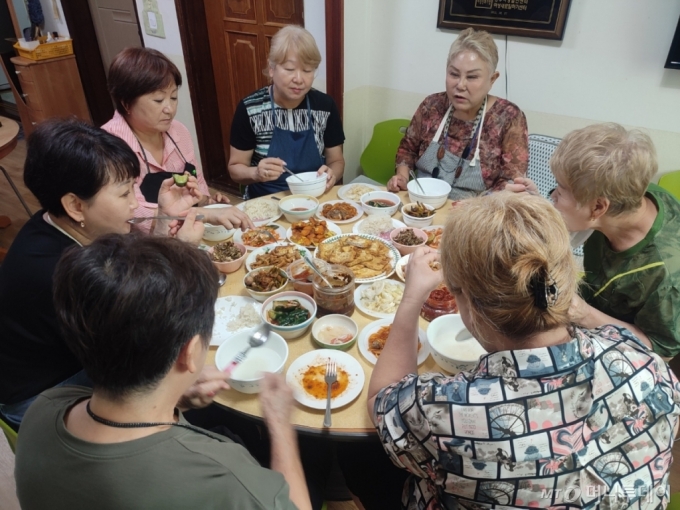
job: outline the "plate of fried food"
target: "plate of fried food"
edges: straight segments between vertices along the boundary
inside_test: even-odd
[[[249,251],[279,242],[285,240],[286,231],[283,226],[276,224],[268,224],[244,231],[238,230],[234,236],[234,242],[243,244]]]
[[[384,191],[385,188],[376,185],[365,183],[351,183],[341,187],[337,194],[340,199],[345,200],[351,200],[356,202],[360,201],[362,195],[374,191]]]
[[[426,242],[426,246],[433,248],[438,250],[440,245],[444,227],[443,225],[434,225],[420,228],[428,235],[428,239]]]
[[[301,246],[313,248],[326,239],[338,235],[342,233],[341,228],[329,221],[313,217],[306,221],[301,221],[294,223],[287,231],[287,239],[296,244]]]
[[[344,224],[353,222],[359,219],[364,214],[363,209],[359,203],[351,200],[334,200],[325,202],[321,208],[316,213],[317,217],[323,219],[330,220],[337,224]]]
[[[318,245],[315,256],[330,263],[343,265],[351,269],[355,276],[355,283],[367,283],[387,278],[394,273],[396,265],[400,258],[398,250],[388,242],[378,237],[364,234],[343,234],[327,239]]]
[[[262,247],[251,252],[245,262],[246,268],[249,271],[260,267],[269,266],[275,266],[284,270],[294,261],[306,256],[310,256],[310,252],[306,248],[283,241],[275,244]]]
[[[394,318],[387,318],[372,322],[363,329],[358,339],[358,344],[359,350],[366,360],[372,364],[376,364],[377,360],[381,353],[386,343]],[[419,328],[418,333],[418,351],[417,364],[420,365],[426,360],[430,353],[430,349],[425,331]]]
[[[326,408],[327,386],[325,379],[327,361],[332,361],[336,362],[337,381],[331,385],[331,408],[333,409],[341,407],[350,403],[360,395],[365,383],[365,374],[359,362],[352,356],[342,351],[329,349],[317,349],[304,354],[291,363],[286,374],[286,381],[293,391],[294,397],[299,403],[310,408],[322,410]]]

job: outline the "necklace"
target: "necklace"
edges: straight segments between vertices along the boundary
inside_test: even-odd
[[[174,426],[184,428],[201,434],[210,437],[224,443],[224,439],[216,435],[210,433],[203,429],[187,424],[176,422],[129,422],[125,423],[117,422],[97,416],[91,409],[89,400],[86,405],[86,410],[88,414],[94,421],[110,427],[127,429],[132,428],[145,428],[161,426]]]

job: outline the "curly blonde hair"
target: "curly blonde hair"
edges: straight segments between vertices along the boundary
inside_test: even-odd
[[[655,147],[649,136],[637,129],[627,130],[621,125],[613,123],[602,123],[588,126],[571,132],[565,136],[555,151],[550,161],[550,166],[559,183],[569,188],[578,204],[583,205],[599,197],[606,197],[611,202],[607,214],[615,215],[636,210],[641,204],[647,187],[657,172],[658,166]]]
[[[486,196],[464,200],[453,209],[446,224],[441,245],[441,257],[445,282],[450,290],[459,289],[469,298],[471,319],[476,324],[481,322],[505,336],[520,343],[536,334],[569,324],[568,310],[577,285],[577,271],[569,243],[569,234],[560,213],[545,198],[503,191]],[[557,300],[544,310],[537,305],[532,285],[536,280],[544,282],[553,280],[558,290]]]
[[[447,62],[447,67],[456,56],[464,51],[474,51],[484,61],[489,65],[491,74],[495,72],[499,60],[497,47],[492,37],[488,32],[480,30],[476,31],[472,28],[467,28],[460,33],[458,37],[452,44],[449,51]]]

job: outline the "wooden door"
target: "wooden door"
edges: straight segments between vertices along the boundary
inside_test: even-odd
[[[205,10],[214,75],[223,145],[227,163],[229,159],[230,133],[233,114],[239,101],[251,93],[269,83],[269,79],[262,72],[267,66],[267,60],[272,36],[283,26],[291,24],[303,25],[303,0],[204,0]]]

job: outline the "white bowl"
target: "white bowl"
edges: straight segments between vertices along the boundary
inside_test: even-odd
[[[418,205],[415,202],[413,203],[406,204],[401,208],[403,220],[407,226],[420,228],[429,226],[433,223],[434,219],[434,214],[426,218],[420,218],[412,216],[407,212],[414,206]],[[425,206],[428,210],[434,211],[436,208],[430,204],[424,203],[421,201]]]
[[[399,196],[393,193],[382,191],[374,191],[362,195],[360,200],[362,208],[367,215],[384,214],[391,216],[397,211],[401,201]],[[391,202],[395,205],[384,207],[374,207],[367,204],[367,202],[372,200],[386,200]]]
[[[270,325],[272,329],[286,339],[295,339],[305,334],[311,325],[317,313],[317,307],[313,298],[306,294],[295,291],[284,291],[270,297],[263,304],[261,314],[262,320]],[[272,309],[273,301],[278,300],[292,300],[290,299],[299,301],[301,305],[308,309],[310,313],[310,317],[304,322],[300,324],[292,326],[280,326],[271,323],[268,318],[268,311]]]
[[[226,240],[232,237],[237,229],[228,229],[222,225],[213,225],[208,223],[204,223],[204,230],[203,239],[209,241],[217,242]],[[223,208],[232,207],[231,205],[225,204],[213,204],[204,207],[207,208]]]
[[[428,327],[427,334],[433,357],[437,365],[447,372],[454,373],[473,370],[477,365],[480,357],[488,353],[485,350],[466,328],[459,314],[449,314],[435,318]]]
[[[292,195],[281,199],[279,206],[285,217],[290,223],[307,220],[316,214],[319,207],[319,201],[315,198],[309,195]],[[293,210],[295,209],[305,209],[303,210]]]
[[[319,318],[312,327],[312,339],[322,348],[346,351],[355,344],[359,330],[357,323],[348,316],[337,314],[331,314]],[[342,344],[330,344],[325,342],[318,337],[320,333],[325,328],[335,326],[341,327],[347,330],[352,337],[349,341]]]
[[[248,277],[256,273],[266,270],[270,269],[275,266],[263,266],[248,272],[244,277],[243,282],[243,286],[250,295],[256,300],[260,302],[264,302],[266,300],[270,297],[283,291],[289,282],[289,278],[285,270],[279,268],[279,272],[285,277],[285,281],[283,285],[278,288],[271,291],[262,292],[253,290],[246,286],[245,281]]]
[[[421,190],[415,180],[408,181],[407,188],[410,201],[415,202],[419,201],[431,205],[437,209],[441,207],[445,204],[452,189],[450,185],[443,180],[434,178],[418,178],[418,182],[422,186],[424,193]]]
[[[288,357],[289,352],[287,343],[280,335],[274,332],[270,332],[267,342],[262,346],[249,351],[243,363],[233,371],[229,384],[231,388],[244,393],[258,393],[260,389],[260,382],[263,378],[262,374],[257,375],[257,369],[267,372],[281,373]],[[246,348],[253,329],[249,329],[238,333],[226,339],[218,348],[215,355],[215,365],[221,371],[232,361],[237,354]],[[247,372],[251,372],[250,377]]]
[[[296,194],[309,195],[313,197],[318,197],[324,194],[327,180],[326,174],[317,175],[317,172],[303,172],[286,178],[286,181],[292,194]]]

